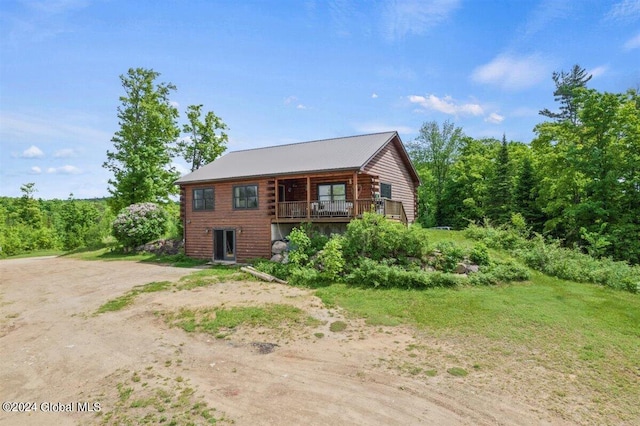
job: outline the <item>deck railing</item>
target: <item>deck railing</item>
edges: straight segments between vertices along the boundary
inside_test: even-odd
[[[403,204],[399,201],[384,199],[375,200],[371,199],[360,199],[355,201],[344,200],[326,201],[313,201],[309,203],[305,201],[291,201],[279,202],[277,206],[278,218],[289,219],[301,219],[308,218],[312,219],[329,218],[351,218],[360,217],[366,212],[375,212],[407,224],[407,219]]]

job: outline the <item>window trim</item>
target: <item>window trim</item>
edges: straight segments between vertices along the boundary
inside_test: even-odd
[[[215,210],[215,192],[214,187],[204,187],[200,188],[192,188],[192,211],[196,212],[205,211],[211,211]],[[207,202],[208,198],[205,197],[205,193],[207,190],[211,190],[211,207],[207,209]],[[203,200],[203,208],[196,208],[196,201],[198,200]],[[202,198],[196,199],[196,191],[202,191]]]
[[[325,183],[318,183],[317,186],[317,192],[318,196],[317,197],[318,201],[321,201],[320,198],[321,197],[320,192],[320,187],[323,186],[330,186],[331,188],[331,192],[330,196],[331,196],[330,202],[339,201],[346,201],[347,199],[347,183],[345,182],[329,182]],[[338,200],[334,199],[333,187],[338,185],[342,185],[344,188],[344,200]]]
[[[380,196],[381,198],[392,199],[392,184],[388,183],[382,183],[381,181],[380,186]],[[383,192],[382,187],[383,185],[388,186],[389,192],[389,197],[385,197]]]
[[[259,185],[257,183],[253,184],[234,185],[232,191],[232,206],[233,210],[255,210],[259,209]],[[238,207],[236,204],[236,200],[240,200],[244,199],[246,201],[254,197],[236,197],[236,188],[246,188],[249,187],[255,187],[255,197],[256,203],[255,207]]]

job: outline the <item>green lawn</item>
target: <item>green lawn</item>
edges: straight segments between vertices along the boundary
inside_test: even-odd
[[[429,335],[464,343],[464,353],[481,365],[491,365],[498,369],[500,363],[512,363],[515,359],[520,368],[539,368],[562,377],[575,377],[575,384],[556,384],[550,387],[568,387],[573,391],[557,390],[559,394],[579,393],[586,396],[602,415],[609,413],[624,421],[640,417],[640,296],[595,285],[570,282],[533,272],[532,282],[491,287],[467,287],[456,290],[444,289],[415,290],[354,288],[339,284],[319,289],[316,294],[329,306],[340,306],[352,315],[365,318],[370,325],[391,325],[408,324]]]

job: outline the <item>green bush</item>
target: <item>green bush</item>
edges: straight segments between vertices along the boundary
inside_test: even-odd
[[[350,285],[379,288],[392,288],[421,289],[437,287],[456,287],[467,279],[463,276],[438,272],[410,271],[399,266],[393,265],[383,262],[378,262],[366,258],[362,260],[361,265],[346,276],[345,281]]]
[[[449,241],[443,241],[436,244],[436,245],[429,259],[429,265],[438,271],[449,272],[453,272],[460,261],[464,261],[465,253],[464,249]]]
[[[489,265],[489,254],[487,246],[484,243],[480,242],[474,245],[469,256],[470,261],[478,265]]]
[[[531,277],[529,269],[513,260],[508,261],[492,262],[487,269],[482,272],[492,275],[498,282],[509,282],[526,281],[530,279]]]
[[[470,225],[465,232],[466,236],[480,241],[493,248],[510,250],[518,258],[531,268],[551,276],[578,282],[587,282],[632,292],[640,292],[640,266],[631,266],[625,262],[617,261],[607,258],[596,259],[576,249],[562,247],[558,241],[548,241],[538,234],[528,240],[523,238],[515,231],[506,228],[480,227],[476,225]],[[504,277],[509,277],[513,271],[505,271],[498,267],[498,272],[503,273]],[[524,277],[523,274],[515,273],[516,276]]]
[[[319,252],[315,262],[316,268],[320,270],[322,279],[328,282],[336,281],[342,273],[345,265],[345,263],[342,252],[342,246],[343,238],[339,236],[333,236],[325,245],[323,249]]]
[[[290,233],[288,237],[289,239],[289,248],[288,259],[291,264],[298,266],[302,266],[306,265],[310,257],[313,253],[311,247],[311,240],[305,231],[299,228],[294,228]]]
[[[290,263],[284,264],[285,263],[274,262],[264,259],[259,259],[252,262],[253,266],[258,270],[276,277],[282,280],[288,280],[290,273],[291,265]]]
[[[343,243],[343,252],[347,270],[358,267],[362,259],[367,258],[377,261],[388,259],[395,259],[401,264],[406,265],[411,262],[407,259],[412,258],[420,259],[424,258],[428,251],[428,240],[425,232],[418,224],[407,227],[398,222],[391,221],[378,214],[372,213],[365,213],[362,219],[353,220],[348,224]]]
[[[167,220],[166,212],[156,204],[152,203],[139,203],[128,206],[121,211],[113,222],[113,234],[117,241],[126,249],[130,249],[159,238],[163,236],[166,230]]]

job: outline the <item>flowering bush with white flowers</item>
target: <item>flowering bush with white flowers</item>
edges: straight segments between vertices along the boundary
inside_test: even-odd
[[[155,203],[143,203],[133,204],[121,210],[117,217],[112,224],[113,228],[113,234],[117,241],[126,249],[133,248],[159,238],[165,233],[168,220],[167,213]]]

